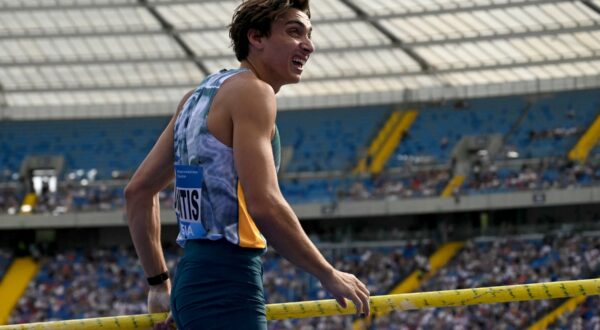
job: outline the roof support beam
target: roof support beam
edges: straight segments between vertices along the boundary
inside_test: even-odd
[[[79,3],[72,1],[61,4],[61,1],[55,1],[50,1],[46,3],[41,3],[30,5],[25,4],[20,6],[2,5],[0,1],[0,11],[5,13],[24,12],[38,11],[61,10],[66,10],[99,9],[131,8],[139,8],[138,0],[132,0],[117,2],[112,2],[100,3],[96,2],[88,3]],[[186,4],[197,4],[199,0],[168,1],[170,2],[158,1],[149,0],[149,5],[155,6]],[[211,2],[218,3],[222,2],[222,0],[202,0],[202,3],[209,3]]]
[[[480,11],[487,11],[497,9],[503,9],[515,7],[532,6],[555,3],[566,2],[571,2],[571,0],[529,0],[525,1],[519,0],[518,1],[512,0],[506,1],[495,1],[482,5],[478,5],[469,1],[462,1],[460,4],[448,2],[445,6],[440,6],[435,9],[395,14],[392,16],[399,18],[417,17],[435,15]],[[374,18],[381,18],[384,16],[374,16]],[[352,0],[343,0],[346,1],[354,1]]]
[[[467,37],[458,37],[441,40],[430,40],[411,42],[406,42],[405,45],[412,47],[419,47],[449,44],[458,44],[456,43],[465,44],[471,42],[502,40],[507,40],[530,37],[555,36],[566,34],[597,31],[600,27],[600,22],[594,22],[594,24],[589,26],[561,27],[552,28],[536,31],[529,31],[505,33],[501,33],[489,35],[482,35]]]
[[[464,12],[479,10],[488,10],[505,8],[518,7],[525,5],[536,5],[549,3],[568,2],[572,0],[533,0],[521,1],[509,0],[498,3],[490,3],[479,5],[466,1],[456,4],[451,3],[431,10],[416,11],[397,14],[391,14],[391,16],[398,17],[416,17],[424,15],[436,15],[440,14]],[[33,5],[9,6],[11,5],[0,5],[0,11],[5,12],[27,12],[39,10],[56,10],[79,9],[125,8],[134,8],[140,6],[133,0],[128,1],[100,3],[95,2],[89,3],[74,3],[72,0],[65,4],[60,4],[60,1],[53,1],[46,4],[40,3]],[[175,5],[198,4],[198,0],[150,1],[148,2],[153,6],[166,6]],[[202,0],[201,3],[220,3],[225,0]],[[377,16],[374,18],[381,18],[385,16]],[[580,0],[585,3],[588,0]]]
[[[600,28],[600,22],[594,22],[593,24],[585,26],[564,27],[558,26],[536,31],[529,31],[480,35],[469,37],[455,37],[443,40],[430,40],[411,42],[406,41],[400,42],[404,45],[412,47],[435,45],[453,42],[464,42],[488,40],[496,38],[517,38],[524,37],[563,34],[570,34],[580,32],[587,32],[594,31]],[[170,32],[162,30],[117,30],[113,31],[106,31],[96,32],[92,31],[84,32],[52,32],[48,33],[42,32],[4,35],[0,35],[0,42],[7,40],[24,40],[45,39],[92,38],[130,36],[148,36],[161,35]],[[223,31],[227,27],[217,26],[213,27],[193,28],[178,29],[173,31],[179,36],[189,33],[201,33]],[[320,47],[317,52],[342,50],[343,51],[356,49],[355,47],[349,48],[324,48]],[[396,36],[384,34],[394,42]],[[359,22],[362,20],[356,19],[352,19],[345,22]],[[375,48],[380,46],[371,46]]]
[[[466,12],[481,10],[482,11],[507,8],[554,3],[569,2],[573,0],[540,0],[516,1],[512,0],[499,3],[491,3],[479,6],[473,5],[468,1],[463,2],[464,6],[455,5],[451,8],[451,4],[445,7],[429,10],[401,13],[392,13],[368,16],[375,19],[403,18]],[[104,9],[127,8],[139,8],[139,5],[134,2],[118,3],[93,3],[75,4],[71,2],[61,5],[54,3],[17,6],[2,6],[0,1],[0,11],[4,13],[27,12],[37,11],[66,10]],[[156,7],[177,5],[194,4],[198,4],[199,0],[175,0],[167,2],[155,1],[150,0],[149,5]],[[332,18],[334,19],[314,20],[320,22],[343,22],[355,20],[355,18]],[[221,0],[202,0],[201,3],[219,3],[224,2]],[[594,6],[589,0],[579,0],[583,3]],[[348,5],[349,0],[340,0]],[[349,6],[357,6],[353,4]]]
[[[400,72],[376,74],[364,75],[359,74],[345,75],[346,76],[302,78],[302,82],[329,81],[333,81],[353,79],[367,79],[390,78],[411,77],[429,75],[433,75],[466,72],[477,72],[502,69],[539,67],[540,66],[579,63],[589,64],[590,61],[600,61],[600,55],[596,55],[569,59],[543,60],[517,63],[490,65],[481,67],[474,67],[452,68],[432,71],[428,73],[418,72]],[[181,89],[193,87],[193,84],[183,82],[171,84],[152,84],[129,86],[125,85],[117,86],[78,87],[28,88],[9,89],[4,91],[11,93],[52,92],[83,91],[110,91],[148,89],[181,88]]]
[[[375,46],[369,45],[365,46],[334,48],[318,48],[318,54],[334,54],[338,53],[376,50],[397,49],[406,50],[409,46],[412,52],[415,47],[424,47],[447,44],[487,41],[491,41],[499,39],[505,40],[514,38],[537,37],[549,35],[554,36],[565,34],[571,34],[583,32],[591,32],[600,28],[600,24],[597,23],[591,26],[551,29],[539,31],[528,31],[516,33],[505,34],[501,34],[490,36],[479,36],[460,38],[454,38],[446,40],[439,40],[421,41],[410,43],[404,43],[402,47],[396,43]],[[28,62],[0,62],[0,68],[29,67],[40,67],[66,65],[114,65],[127,64],[150,63],[161,63],[184,62],[190,61],[203,64],[203,61],[217,60],[232,57],[232,53],[211,55],[200,55],[194,54],[190,49],[190,53],[186,53],[186,57],[148,57],[132,59],[126,58],[88,59],[51,60]],[[90,35],[90,37],[98,36],[100,35]],[[201,71],[205,74],[209,73]]]
[[[600,15],[600,7],[596,5],[596,4],[589,0],[581,0],[581,2],[593,11]]]
[[[139,5],[134,2],[122,3],[97,3],[77,4],[73,3],[65,4],[61,5],[54,2],[48,2],[47,4],[25,5],[20,6],[16,6],[0,5],[0,11],[4,13],[30,12],[35,11],[67,10],[96,9],[104,9],[127,8],[139,8]]]
[[[41,68],[45,67],[68,66],[77,66],[106,65],[132,65],[144,63],[176,63],[183,62],[188,63],[191,61],[186,57],[157,57],[155,58],[138,58],[134,59],[126,58],[84,59],[51,60],[41,61],[17,62],[0,62],[0,68],[30,67]]]
[[[32,40],[39,39],[84,38],[114,37],[132,36],[151,36],[165,33],[161,28],[157,30],[124,30],[102,31],[87,31],[83,32],[79,31],[73,31],[65,32],[61,31],[53,32],[43,32],[39,31],[32,33],[28,32],[22,33],[13,33],[5,35],[0,35],[0,41],[13,40]]]
[[[451,68],[438,70],[432,70],[426,73],[420,72],[403,72],[376,74],[360,75],[362,74],[354,74],[345,76],[331,77],[325,77],[303,78],[303,82],[338,80],[359,79],[386,78],[399,77],[411,77],[427,75],[447,74],[465,72],[478,72],[492,70],[519,68],[526,68],[550,65],[556,65],[574,63],[587,63],[591,61],[600,61],[600,54],[598,55],[567,59],[543,60],[524,62],[517,62],[484,66],[472,67]]]

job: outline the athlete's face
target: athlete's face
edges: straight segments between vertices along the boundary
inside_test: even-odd
[[[308,17],[304,12],[296,9],[291,9],[272,23],[271,32],[270,36],[265,38],[264,59],[266,63],[271,69],[271,79],[273,83],[280,86],[285,84],[296,83],[299,81],[305,65],[314,50],[314,46],[311,38],[312,26]]]

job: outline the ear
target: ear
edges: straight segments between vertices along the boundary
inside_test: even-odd
[[[264,47],[263,41],[265,36],[256,29],[249,29],[247,33],[247,35],[248,41],[250,46],[256,48],[260,50]]]

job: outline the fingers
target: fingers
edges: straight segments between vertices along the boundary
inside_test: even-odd
[[[357,315],[370,315],[369,297],[370,293],[366,285],[353,275],[345,272],[335,271],[334,274],[335,276],[327,281],[322,282],[324,286],[333,296],[341,307],[345,308],[347,307],[347,303],[344,298],[347,298],[355,304]]]
[[[148,309],[149,313],[156,313],[165,312],[169,311],[170,307],[170,298],[168,292],[162,292],[150,291],[148,295]]]
[[[348,284],[347,291],[339,295],[334,296],[339,305],[346,309],[347,303],[345,298],[347,298],[354,303],[356,310],[356,315],[370,315],[369,296],[369,291],[363,283],[358,280],[355,278]]]
[[[353,275],[354,292],[350,299],[355,303],[357,315],[361,315],[362,314],[367,316],[370,315],[369,297],[370,293],[364,283],[359,280]]]
[[[364,290],[363,292],[362,290],[359,294],[360,301],[361,299],[362,312],[365,316],[369,316],[370,314],[370,310],[369,293],[367,289],[365,294]]]
[[[156,330],[168,330],[175,329],[174,320],[170,311],[166,319],[162,322],[155,325],[154,325],[153,329]]]
[[[359,317],[362,313],[363,307],[363,303],[362,301],[357,294],[353,294],[351,298],[351,299],[354,303],[356,310],[357,317],[358,315]]]
[[[351,299],[354,303],[356,308],[356,312],[360,317],[360,315],[369,316],[370,314],[370,308],[369,295],[364,293],[363,291],[357,291],[356,294],[351,297]]]
[[[337,302],[341,307],[346,308],[347,306],[347,304],[344,297],[342,296],[339,296],[335,297],[335,298]]]
[[[367,287],[363,283],[359,281],[359,296],[362,302],[363,309],[363,313],[367,316],[371,315],[370,314],[370,304],[369,299],[370,293]]]

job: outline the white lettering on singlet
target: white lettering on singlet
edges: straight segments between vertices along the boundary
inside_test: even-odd
[[[177,188],[175,192],[175,209],[178,215],[180,220],[187,221],[200,221],[200,207],[201,203],[200,199],[201,195],[201,189]]]
[[[184,223],[180,223],[180,234],[187,238],[188,237],[192,237],[194,236],[194,232],[192,226]]]

